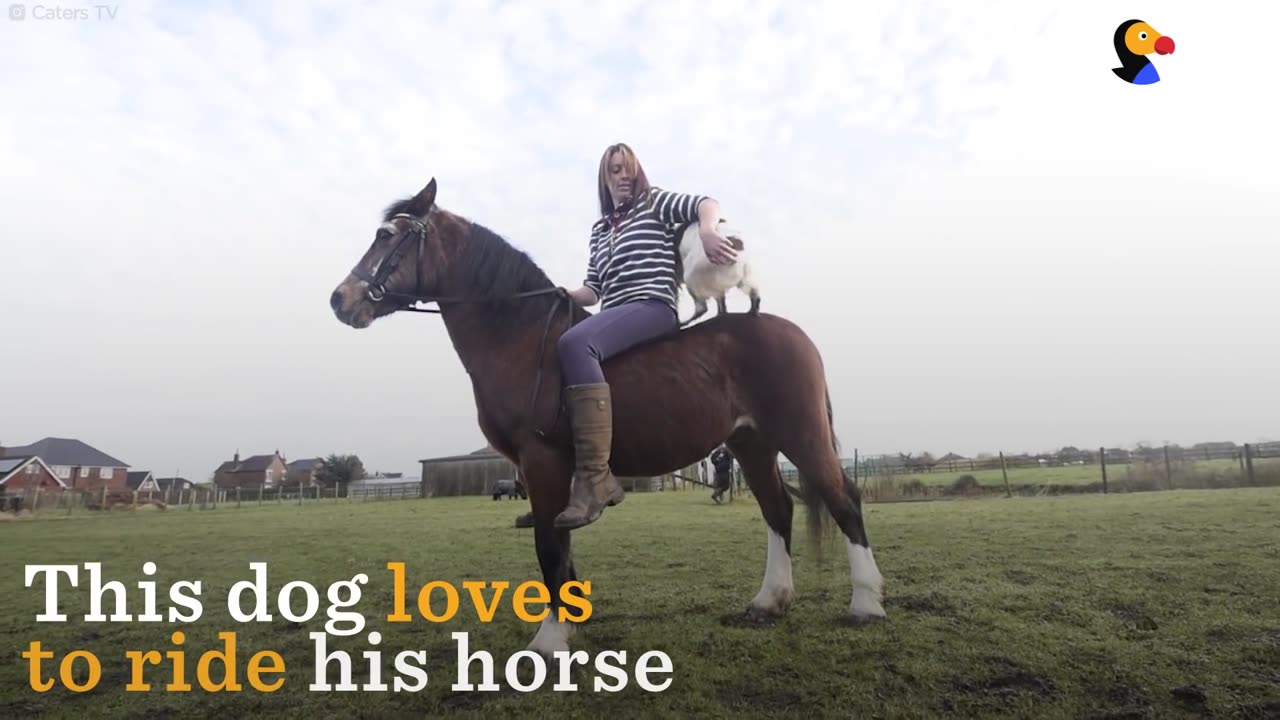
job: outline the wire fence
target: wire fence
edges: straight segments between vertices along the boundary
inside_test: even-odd
[[[996,496],[1129,492],[1200,488],[1280,486],[1280,443],[1242,444],[1218,443],[1190,448],[1169,445],[1132,450],[1100,448],[1093,450],[1066,448],[1056,453],[1035,455],[998,453],[991,457],[930,459],[903,455],[854,458],[845,462],[844,471],[858,487],[867,503]],[[177,489],[139,491],[106,487],[91,489],[35,487],[0,487],[0,520],[37,513],[72,515],[114,510],[152,510],[185,511],[245,508],[289,504],[303,506],[349,502],[376,502],[433,497],[421,480],[395,483],[349,483],[333,487],[311,486],[217,488],[203,485]],[[708,460],[656,478],[630,479],[628,491],[710,490],[715,483]],[[732,483],[722,497],[728,501],[751,490],[735,462]],[[779,467],[782,479],[794,486],[801,482],[796,468]],[[493,494],[492,487],[475,495]]]
[[[856,458],[844,468],[870,502],[992,495],[1030,495],[1129,492],[1180,489],[1266,486],[1280,485],[1280,443],[1245,444],[1213,443],[1187,448],[1174,445],[1143,447],[1134,450],[1101,448],[1085,450],[1067,447],[1056,453],[1007,455],[1001,452],[988,457],[943,459],[915,458],[905,455]],[[783,472],[784,478],[795,483],[800,478],[794,468]]]

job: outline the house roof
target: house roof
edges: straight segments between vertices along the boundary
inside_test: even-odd
[[[308,458],[306,459],[298,459],[287,464],[287,467],[291,470],[304,470],[318,468],[323,462],[323,458]]]
[[[33,456],[20,456],[16,457],[8,457],[0,458],[0,476],[6,475],[10,472],[26,464]]]
[[[65,489],[66,483],[54,473],[47,463],[38,456],[23,456],[15,457],[7,455],[0,460],[0,485],[2,485],[29,464],[34,462],[40,465]]]
[[[243,459],[237,464],[234,460],[223,462],[216,471],[220,473],[262,472],[268,469],[277,456],[273,454],[269,455],[259,455],[253,456]]]
[[[77,439],[47,437],[31,445],[6,448],[2,454],[7,457],[36,455],[48,465],[65,466],[130,467],[129,465]]]
[[[127,473],[127,483],[130,488],[135,490],[139,488],[146,479],[151,476],[151,471],[131,471]]]
[[[507,460],[507,458],[489,446],[465,454],[422,459],[419,460],[420,463],[439,463],[443,462],[480,461]]]
[[[180,489],[193,484],[190,480],[180,477],[168,477],[164,478],[156,478],[155,480],[160,489],[164,490],[175,486]]]

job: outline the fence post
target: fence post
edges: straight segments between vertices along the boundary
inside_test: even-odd
[[[1255,478],[1253,464],[1252,448],[1250,444],[1246,443],[1244,447],[1244,452],[1245,464],[1247,472],[1247,479],[1248,485],[1253,486],[1255,483]]]
[[[1007,473],[1005,458],[1002,451],[1000,451],[999,456],[1004,483],[1006,490],[1006,497],[1012,497],[1011,489]]]
[[[1163,448],[1164,461],[1166,472],[1166,483],[1169,489],[1173,489],[1173,486],[1168,446],[1166,443]]]
[[[1104,495],[1108,493],[1108,486],[1106,460],[1105,447],[1100,447],[1099,457],[1100,457],[1102,476],[1102,487]]]

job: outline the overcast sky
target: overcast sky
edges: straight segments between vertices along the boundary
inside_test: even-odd
[[[631,142],[656,184],[714,196],[748,236],[764,283],[763,308],[803,325],[825,354],[840,439],[849,453],[1031,451],[1062,447],[1280,438],[1280,214],[1274,78],[1277,6],[1260,2],[799,2],[400,2],[155,3],[123,0],[112,20],[46,20],[0,21],[0,308],[5,338],[0,356],[0,444],[20,445],[48,436],[77,437],[138,468],[203,480],[230,455],[281,452],[290,458],[354,451],[372,469],[417,474],[417,459],[481,447],[469,382],[436,316],[406,313],[357,332],[333,318],[327,296],[369,244],[383,206],[437,178],[442,206],[485,223],[531,254],[557,283],[576,288],[583,278],[599,154],[611,141]],[[1154,58],[1163,82],[1138,88],[1115,78],[1112,30],[1135,16],[1176,40],[1175,54]]]

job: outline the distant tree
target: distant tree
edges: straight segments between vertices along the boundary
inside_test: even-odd
[[[1064,463],[1071,463],[1076,461],[1082,459],[1082,454],[1078,447],[1070,446],[1066,446],[1057,451],[1057,461]]]
[[[330,454],[322,463],[316,474],[317,483],[325,487],[335,487],[340,484],[344,487],[351,482],[365,478],[365,472],[361,459],[356,455],[344,455]]]

